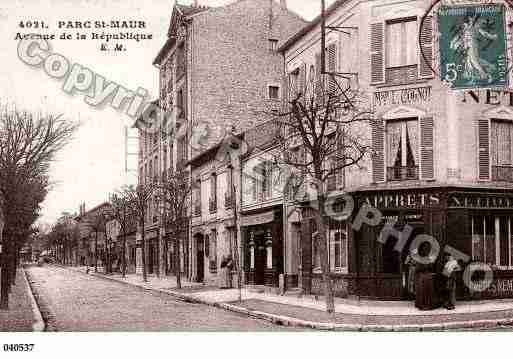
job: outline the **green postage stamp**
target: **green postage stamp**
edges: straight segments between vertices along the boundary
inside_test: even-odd
[[[507,49],[505,27],[505,10],[503,5],[493,5],[462,6],[454,7],[441,7],[438,14],[439,29],[441,34],[440,41],[440,71],[442,78],[452,84],[455,89],[502,87],[508,86],[508,78]]]

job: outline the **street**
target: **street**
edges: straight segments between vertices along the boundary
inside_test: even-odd
[[[178,301],[167,295],[143,290],[124,284],[102,279],[61,268],[51,266],[35,267],[26,269],[45,319],[49,321],[50,330],[63,331],[225,331],[273,331],[290,329],[209,306]]]

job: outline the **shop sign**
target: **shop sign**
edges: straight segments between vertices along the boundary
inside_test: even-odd
[[[509,297],[513,297],[513,278],[501,279],[499,278],[494,281],[486,291],[486,296],[501,298]]]
[[[380,91],[374,93],[374,106],[400,105],[410,105],[428,103],[431,99],[431,87],[421,87],[417,88],[411,88],[394,90]]]
[[[450,83],[454,89],[504,87],[508,86],[508,80],[506,44],[505,15],[504,6],[499,4],[492,4],[488,5],[456,6],[442,6],[438,13],[439,31],[441,35],[439,43],[440,53],[440,71],[442,79]]]
[[[269,211],[264,213],[252,215],[244,216],[241,219],[241,226],[251,226],[269,223],[272,223],[274,220],[274,213],[273,211]]]
[[[398,194],[383,195],[383,194],[366,197],[364,202],[376,208],[381,209],[398,208],[396,209],[407,208],[416,208],[425,206],[429,207],[434,206],[438,206],[440,203],[440,197],[438,194],[426,193],[404,193]]]
[[[513,197],[507,197],[504,195],[492,195],[460,194],[454,194],[449,196],[449,200],[448,207],[453,208],[465,208],[488,209],[513,209]]]

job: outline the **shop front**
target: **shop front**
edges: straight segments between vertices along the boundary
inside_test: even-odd
[[[513,297],[512,245],[513,195],[509,190],[444,187],[445,188],[431,188],[362,192],[355,194],[358,209],[365,203],[377,209],[382,215],[381,223],[375,226],[365,225],[358,231],[352,230],[353,243],[352,260],[348,282],[349,293],[361,297],[392,300],[408,299],[409,295],[407,288],[409,267],[406,263],[406,258],[413,247],[412,242],[418,235],[425,234],[432,236],[440,246],[440,253],[435,263],[423,267],[423,271],[438,273],[440,282],[443,265],[443,255],[448,248],[455,249],[464,257],[459,261],[464,269],[471,263],[482,263],[489,267],[493,274],[492,282],[485,291],[474,291],[463,282],[463,271],[459,274],[458,295],[459,299],[483,299],[504,298]],[[385,241],[380,235],[386,223],[391,224],[396,235],[389,236]],[[472,279],[476,282],[484,278],[484,272],[476,272]],[[428,244],[427,253],[431,249]]]
[[[443,283],[444,254],[448,248],[455,249],[465,257],[459,262],[465,270],[470,263],[483,263],[491,269],[492,279],[483,291],[472,290],[463,281],[463,271],[459,272],[457,295],[459,299],[493,299],[513,297],[513,194],[511,190],[491,188],[484,189],[457,187],[428,187],[424,188],[362,191],[351,194],[355,204],[353,215],[347,222],[330,219],[327,233],[329,266],[336,296],[347,296],[383,300],[411,300],[411,294],[408,289],[409,273],[408,255],[416,237],[425,234],[434,238],[441,248],[435,263],[421,266],[423,272],[437,273],[438,284]],[[303,208],[301,225],[301,247],[299,253],[301,260],[300,285],[305,293],[322,294],[322,282],[318,255],[314,238],[317,226],[311,209]],[[364,223],[357,231],[354,225],[356,216],[364,205],[377,210],[380,216],[379,224],[371,225]],[[430,252],[431,246],[427,243],[416,248],[422,256]],[[474,284],[485,278],[483,272],[476,271],[472,277]],[[385,224],[389,230],[383,232]]]
[[[283,273],[283,218],[281,206],[277,207],[260,211],[247,212],[242,214],[241,219],[241,229],[243,238],[244,250],[244,267],[246,282],[251,285],[263,285],[273,287],[279,286],[279,275]]]

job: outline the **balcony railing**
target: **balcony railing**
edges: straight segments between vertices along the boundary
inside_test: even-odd
[[[234,204],[234,199],[232,193],[227,192],[226,194],[225,192],[225,209],[229,209],[233,208]]]
[[[492,180],[494,181],[513,182],[513,166],[492,166]]]
[[[217,212],[217,199],[214,197],[209,199],[209,212],[212,214]]]
[[[397,166],[393,167],[387,167],[387,177],[388,181],[398,181],[411,180],[415,180],[419,179],[419,175],[418,166]]]
[[[193,212],[194,216],[200,216],[201,214],[201,202],[197,201],[194,205]]]

